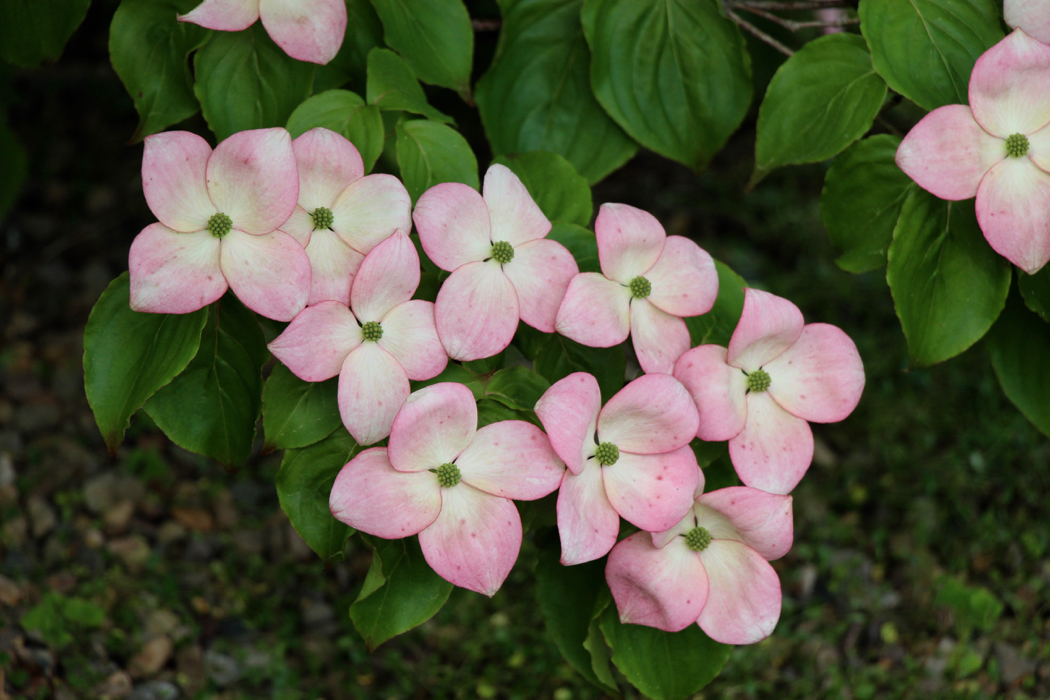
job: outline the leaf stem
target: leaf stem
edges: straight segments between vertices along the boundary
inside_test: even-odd
[[[793,55],[794,51],[775,39],[751,24],[743,20],[730,9],[730,2],[727,1],[724,5],[724,9],[728,18],[737,24],[743,29],[762,41],[789,57]]]

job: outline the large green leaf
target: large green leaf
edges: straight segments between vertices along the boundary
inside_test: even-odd
[[[125,272],[111,282],[92,309],[84,334],[84,357],[85,391],[99,428],[110,452],[114,453],[121,442],[132,415],[158,390],[182,372],[198,352],[202,331],[209,315],[206,308],[186,315],[142,313],[131,310],[129,303],[129,275]]]
[[[645,147],[697,170],[702,169],[740,124],[746,114],[751,98],[750,62],[743,39],[736,25],[723,16],[719,0],[586,0],[582,11],[583,29],[592,53],[591,80],[595,95],[603,107],[628,134]]]
[[[298,534],[326,563],[341,559],[345,542],[354,532],[351,528],[334,518],[329,510],[329,499],[333,483],[339,472],[353,457],[360,448],[345,429],[340,429],[327,438],[302,449],[289,449],[284,456],[275,483],[280,505]]]
[[[913,365],[919,367],[934,364],[963,352],[987,332],[1003,308],[1010,287],[1011,265],[988,246],[977,224],[973,201],[946,202],[917,187],[904,203],[888,253],[887,279],[907,341]]]
[[[308,382],[301,380],[282,364],[278,364],[266,381],[262,396],[263,404],[264,454],[279,449],[299,448],[307,446],[327,437],[340,425],[340,415],[337,403],[337,377],[321,382]]]
[[[563,156],[591,183],[597,182],[624,164],[637,151],[637,146],[598,104],[590,85],[590,51],[585,40],[580,19],[581,0],[500,0],[503,19],[496,55],[489,69],[477,84],[476,101],[494,155],[534,151],[550,151]]]
[[[368,52],[375,47],[383,45],[383,27],[369,0],[346,0],[348,20],[343,42],[338,53],[327,65],[319,67],[315,76],[314,91],[319,93],[327,90],[341,87],[349,81],[354,89],[363,92],[366,84],[366,64]]]
[[[132,138],[133,143],[194,115],[200,108],[193,91],[193,80],[188,61],[189,54],[201,46],[209,31],[193,23],[177,21],[176,15],[186,13],[198,4],[198,0],[123,0],[115,13],[110,27],[109,50],[111,63],[133,100],[139,116],[139,124]]]
[[[474,38],[470,17],[462,0],[371,0],[383,24],[385,43],[400,53],[423,82],[453,89],[469,102],[471,90],[470,85]]]
[[[2,0],[0,4],[0,59],[17,66],[33,68],[45,61],[54,62],[60,57],[67,41],[83,20],[90,4],[90,0]]]
[[[886,83],[872,68],[870,55],[862,36],[840,33],[822,37],[808,43],[785,62],[774,75],[760,109],[757,130],[755,171],[750,182],[754,184],[775,168],[786,165],[821,161],[835,156],[869,130],[886,96]]]
[[[566,159],[555,153],[539,151],[497,157],[494,162],[507,166],[517,175],[545,215],[550,220],[586,226],[590,223],[593,207],[591,191],[586,179],[579,175]]]
[[[205,120],[220,141],[239,131],[251,129],[284,126],[295,108],[310,95],[316,65],[292,59],[270,39],[260,21],[242,32],[213,32],[204,46],[194,56],[196,78],[194,92],[201,105]]]
[[[287,127],[293,139],[314,127],[323,127],[339,133],[352,142],[361,154],[366,173],[370,172],[382,152],[385,135],[381,114],[377,107],[365,104],[364,100],[355,93],[344,90],[331,90],[311,97],[295,108],[288,120]]]
[[[11,131],[0,114],[0,162],[4,163],[0,170],[0,220],[1,222],[13,205],[20,193],[28,171],[28,165],[26,153],[15,134]]]
[[[1050,323],[1050,265],[1047,265],[1033,275],[1027,275],[1018,269],[1018,278],[1019,288],[1026,306],[1032,311],[1036,313],[1045,321]]]
[[[550,382],[536,372],[523,366],[517,365],[496,372],[488,382],[485,388],[485,396],[495,400],[513,409],[530,411],[534,410],[535,404],[546,390],[550,387]]]
[[[612,650],[613,663],[636,688],[654,700],[686,700],[716,678],[728,659],[733,647],[713,641],[695,623],[680,632],[670,633],[651,627],[621,623],[615,605],[609,605],[601,615],[600,628]]]
[[[835,261],[842,269],[854,273],[862,273],[885,265],[894,229],[905,200],[917,186],[895,163],[894,157],[901,138],[889,135],[877,135],[856,143],[837,158],[826,174],[820,203],[822,219],[832,243],[844,253]]]
[[[1003,38],[998,8],[993,0],[861,0],[859,7],[862,33],[870,48],[874,67],[893,90],[903,95],[928,110],[950,104],[967,104],[969,77],[976,59],[989,48]]]
[[[695,317],[684,318],[691,337],[691,343],[694,347],[705,344],[715,344],[727,346],[742,313],[744,300],[744,289],[747,285],[746,281],[724,263],[716,260],[715,265],[719,280],[719,292],[713,307],[708,313]]]
[[[555,333],[545,334],[546,338],[534,361],[535,370],[549,381],[553,383],[575,372],[587,372],[595,376],[601,390],[603,401],[607,401],[624,386],[626,366],[626,356],[623,344],[608,348],[590,348]]]
[[[434,185],[445,182],[461,182],[478,190],[479,184],[477,161],[468,143],[459,133],[447,126],[423,119],[401,122],[396,128],[396,153],[402,179],[414,204],[421,194]]]
[[[600,264],[595,234],[590,230],[575,224],[559,222],[554,222],[551,230],[547,237],[560,243],[566,247],[577,261],[580,272],[600,272]]]
[[[387,49],[375,48],[368,54],[367,75],[367,102],[384,111],[408,111],[442,123],[455,123],[451,118],[430,106],[423,90],[411,68],[399,55]]]
[[[447,600],[453,586],[435,573],[425,561],[416,537],[399,540],[367,539],[373,550],[373,561],[357,600],[350,607],[350,618],[371,652],[386,640],[420,625],[438,612]]]
[[[1002,314],[985,338],[985,342],[996,375],[1005,394],[1029,421],[1046,435],[1050,437],[1050,365],[1046,362],[1050,354],[1050,326],[1026,308],[1018,294],[1012,294]]]
[[[183,448],[212,458],[227,466],[242,466],[250,456],[255,432],[255,425],[260,413],[262,387],[261,368],[269,356],[263,335],[255,315],[238,301],[231,291],[210,307],[197,354],[182,373],[152,396],[143,408],[171,440]]]

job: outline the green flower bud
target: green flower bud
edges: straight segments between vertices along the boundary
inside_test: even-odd
[[[314,229],[329,229],[332,225],[334,221],[334,215],[330,210],[324,207],[317,207],[311,215],[314,225]]]
[[[383,334],[382,328],[379,322],[369,321],[362,325],[362,334],[365,341],[377,341],[382,338]]]
[[[498,263],[505,264],[511,262],[515,255],[513,246],[509,243],[505,241],[497,241],[492,244],[492,256]]]
[[[617,446],[608,442],[602,442],[597,449],[595,455],[600,465],[605,466],[610,466],[616,463],[619,458],[619,451]]]
[[[439,485],[444,488],[449,488],[453,487],[459,483],[461,479],[461,475],[460,471],[456,465],[451,463],[445,463],[440,466],[436,472]]]
[[[1015,133],[1006,139],[1006,150],[1009,157],[1018,158],[1027,154],[1030,146],[1028,138],[1024,135],[1019,133]]]
[[[232,221],[229,216],[220,212],[211,216],[207,224],[207,230],[214,236],[221,239],[227,235],[232,230]]]
[[[629,288],[633,297],[642,299],[646,298],[650,295],[652,290],[651,283],[643,276],[638,276],[630,281]]]
[[[694,551],[700,552],[707,548],[710,544],[712,540],[711,534],[704,527],[695,527],[685,535],[687,546]]]
[[[758,393],[766,391],[769,387],[771,383],[771,378],[764,370],[758,369],[748,375],[748,391]]]

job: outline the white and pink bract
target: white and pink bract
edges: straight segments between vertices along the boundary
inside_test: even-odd
[[[1004,19],[1010,27],[1022,29],[1030,36],[1045,44],[1050,44],[1050,4],[1045,0],[1004,0],[1003,7]]]

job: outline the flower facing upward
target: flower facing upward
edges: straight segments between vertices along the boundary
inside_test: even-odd
[[[230,31],[243,31],[260,18],[270,38],[294,59],[325,65],[334,58],[341,46],[346,28],[347,14],[344,0],[206,0],[186,15],[179,16],[179,20],[194,23],[213,30]]]
[[[674,376],[686,386],[696,403],[699,414],[698,438],[708,441],[729,440],[730,459],[743,483],[772,493],[787,494],[797,485],[813,460],[813,437],[808,422],[836,422],[848,416],[858,403],[865,383],[863,365],[853,341],[835,326],[819,323],[804,325],[801,311],[787,300],[759,290],[747,289],[741,318],[727,348],[706,344],[687,351],[676,363]]]
[[[512,500],[536,500],[556,490],[564,469],[545,435],[536,426],[520,420],[502,421],[477,429],[477,407],[470,389],[459,383],[438,383],[413,393],[405,402],[391,427],[389,447],[367,449],[342,468],[331,491],[330,510],[335,518],[363,532],[388,539],[403,538],[417,533],[425,559],[434,571],[451,583],[490,596],[498,590],[517,558],[522,538],[522,523]]]
[[[1050,44],[1050,4],[1045,0],[1004,0],[1003,7],[1004,19],[1010,27],[1022,29],[1030,36],[1045,44]]]

